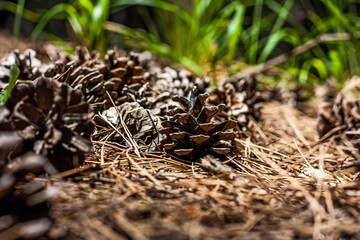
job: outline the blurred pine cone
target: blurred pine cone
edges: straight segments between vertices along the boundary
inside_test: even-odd
[[[77,56],[64,58],[54,64],[45,74],[45,76],[57,78],[59,81],[69,83],[73,88],[81,90],[84,94],[86,100],[97,110],[103,110],[113,106],[106,92],[108,92],[111,97],[117,105],[127,101],[136,101],[139,96],[138,92],[145,82],[142,73],[142,69],[139,65],[136,54],[132,54],[128,57],[120,57],[118,52],[114,50],[109,50],[106,55],[106,63],[100,60],[98,54],[94,53],[90,55],[84,47],[77,47]],[[66,73],[67,69],[70,72]]]
[[[11,119],[10,123],[24,141],[23,151],[26,152],[32,150],[36,153],[48,157],[55,167],[60,171],[66,170],[78,166],[83,162],[84,156],[92,151],[92,145],[90,140],[90,136],[94,129],[94,124],[92,121],[93,111],[89,104],[84,101],[82,93],[80,91],[72,89],[68,84],[59,82],[53,79],[41,77],[33,81],[18,81],[13,90],[11,97],[7,103],[7,107],[11,112]]]
[[[0,169],[7,163],[10,158],[11,160],[11,156],[16,156],[22,149],[23,140],[22,139],[14,129],[12,125],[9,121],[10,112],[3,103],[0,102]]]
[[[359,97],[360,89],[359,85],[360,81],[360,78],[356,77],[346,83],[346,87],[340,92],[336,95],[335,100],[332,96],[333,94],[329,97],[325,97],[324,101],[319,104],[317,124],[317,130],[320,137],[322,137],[333,129],[338,127],[338,130],[333,134],[341,134],[339,139],[349,141],[354,147],[360,151],[360,134],[358,133],[360,129],[360,104]]]
[[[166,111],[173,108],[177,106],[170,98],[176,95],[185,97],[189,97],[192,89],[196,86],[198,93],[204,93],[210,82],[208,78],[202,79],[198,78],[194,78],[191,73],[184,69],[178,70],[168,67],[162,68],[155,66],[148,71],[143,74],[150,86],[148,89],[152,91],[146,91],[147,105],[144,106],[152,109],[155,115],[164,116],[166,115]]]
[[[25,80],[33,80],[40,76],[43,71],[47,68],[42,64],[40,60],[36,58],[36,53],[33,49],[28,49],[21,55],[17,49],[8,54],[5,59],[2,60],[0,64],[0,89],[2,89],[6,86],[4,84],[8,83],[10,74],[10,66],[15,65],[19,68],[20,72],[18,79]]]
[[[226,82],[219,88],[212,88],[208,90],[209,96],[209,103],[214,105],[223,104],[226,106],[225,110],[228,116],[229,117],[235,119],[242,125],[246,128],[250,127],[250,123],[249,116],[251,116],[257,121],[260,117],[261,113],[261,109],[264,103],[263,99],[260,92],[256,90],[256,80],[253,78],[244,78],[239,81],[233,82]]]
[[[116,84],[112,89],[117,92],[118,96],[115,102],[117,105],[128,101],[137,102],[142,105],[146,101],[144,98],[144,93],[146,86],[144,87],[147,81],[145,79],[143,75],[143,70],[139,63],[138,56],[136,53],[132,52],[126,57],[120,57],[118,52],[114,50],[108,50],[108,51],[105,57],[107,61],[107,68],[108,70],[106,76],[106,80]]]
[[[192,93],[190,100],[184,97],[174,96],[173,100],[180,103],[182,107],[178,107],[171,110],[168,113],[171,120],[163,121],[162,126],[164,127],[160,132],[167,135],[167,139],[165,139],[160,143],[165,151],[181,159],[186,159],[196,161],[201,157],[210,154],[223,157],[233,151],[234,149],[229,141],[233,140],[235,136],[234,132],[226,132],[226,130],[235,127],[237,121],[229,120],[219,123],[212,123],[211,121],[214,116],[225,109],[225,105],[221,104],[216,106],[205,106],[205,102],[208,97],[207,93],[196,96]]]
[[[51,168],[47,159],[34,153],[29,152],[15,159],[0,169],[0,239],[37,239],[45,234],[49,230],[52,225],[52,221],[49,215],[49,201],[56,196],[58,191],[55,187],[48,187],[46,181],[39,181],[34,179],[50,173],[47,169]]]

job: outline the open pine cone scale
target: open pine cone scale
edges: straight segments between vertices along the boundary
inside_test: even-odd
[[[68,169],[75,166],[69,158],[73,158],[73,155],[77,155],[83,160],[84,154],[92,151],[92,145],[90,140],[90,136],[94,129],[94,125],[92,121],[93,111],[89,104],[84,101],[82,93],[80,91],[72,89],[68,84],[62,83],[50,78],[41,77],[33,81],[19,81],[15,87],[11,97],[7,104],[8,108],[12,110],[12,125],[17,132],[26,142],[25,147],[29,150],[33,150],[37,153],[48,157],[60,171]]]
[[[195,161],[202,156],[211,153],[215,155],[225,155],[231,152],[233,148],[229,142],[235,138],[235,134],[231,132],[226,132],[226,130],[235,127],[237,121],[229,120],[219,123],[215,123],[211,122],[212,118],[218,113],[225,109],[225,105],[221,104],[216,106],[205,106],[205,103],[208,97],[207,93],[199,95],[195,97],[193,92],[189,99],[181,96],[175,96],[171,99],[181,104],[182,108],[178,107],[173,109],[168,112],[170,116],[169,120],[163,121],[162,125],[164,128],[160,130],[160,133],[167,135],[167,139],[165,139],[161,142],[164,150],[169,153],[182,159],[187,159]]]

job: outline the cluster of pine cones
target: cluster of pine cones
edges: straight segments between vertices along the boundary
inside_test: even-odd
[[[103,62],[97,53],[90,53],[82,47],[77,47],[75,56],[59,54],[59,60],[46,65],[37,59],[34,51],[28,50],[21,54],[17,51],[10,53],[0,64],[0,94],[9,82],[10,67],[15,64],[20,70],[20,75],[9,99],[6,104],[0,103],[0,203],[0,236],[10,236],[14,238],[31,239],[37,238],[48,231],[52,222],[49,216],[49,202],[56,193],[53,187],[45,186],[41,178],[77,167],[83,164],[86,157],[96,149],[92,144],[92,140],[108,140],[127,147],[135,145],[146,151],[160,150],[179,160],[193,162],[208,154],[225,159],[229,156],[237,156],[238,152],[234,142],[235,134],[227,130],[237,127],[246,128],[251,127],[251,121],[259,118],[262,100],[255,88],[255,80],[246,78],[237,83],[226,83],[218,89],[209,88],[209,79],[194,78],[190,72],[157,65],[137,53],[131,53],[126,56],[121,56],[118,50],[109,50]],[[111,135],[108,129],[115,130]]]
[[[105,139],[129,146],[128,138],[135,138],[138,145],[144,147],[152,145],[151,150],[160,148],[170,154],[179,155],[174,153],[185,149],[194,152],[185,158],[197,161],[200,155],[209,153],[200,150],[205,149],[218,155],[222,152],[224,156],[231,151],[209,150],[227,148],[231,143],[224,144],[224,141],[231,141],[234,137],[224,139],[224,130],[238,126],[243,129],[251,127],[251,122],[258,119],[263,101],[255,86],[255,79],[243,79],[238,82],[227,82],[218,88],[209,88],[209,79],[194,78],[190,72],[157,65],[136,52],[121,57],[119,51],[109,49],[103,62],[97,53],[90,53],[82,47],[77,47],[75,56],[61,54],[56,62],[43,65],[36,57],[34,51],[29,50],[22,54],[16,51],[10,54],[0,65],[1,86],[5,86],[8,80],[8,70],[12,64],[16,64],[20,70],[19,80],[6,107],[11,117],[11,129],[17,132],[23,140],[22,152],[32,151],[47,157],[60,172],[80,165],[86,156],[93,150],[90,139],[92,137],[96,140]],[[212,130],[200,131],[202,124],[212,124],[213,116],[220,125],[225,123],[226,128],[216,127]],[[174,132],[184,133],[185,130],[187,138],[179,141],[169,149],[169,142],[174,142]],[[121,127],[112,137],[107,138],[108,127],[126,125],[128,129]],[[114,116],[122,111],[124,115],[123,123],[118,119],[111,121],[110,110]],[[206,135],[208,139],[200,144],[193,139],[199,135]],[[178,115],[187,113],[187,122]],[[163,129],[169,128],[168,124],[172,124],[171,134]],[[232,124],[226,125],[230,119]],[[196,104],[197,111],[193,111]]]

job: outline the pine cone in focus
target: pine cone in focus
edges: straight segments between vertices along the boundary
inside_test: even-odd
[[[158,131],[160,127],[160,119],[154,116],[147,110],[141,107],[139,103],[133,102],[128,102],[121,105],[117,107],[123,120],[125,125],[131,134],[131,138],[135,140],[135,141],[139,147],[145,147],[151,150],[155,150],[156,145],[159,143],[159,137]],[[107,110],[103,111],[102,116],[103,117],[114,126],[123,126],[119,118],[119,115],[117,111],[113,106]],[[107,122],[103,120],[100,116],[96,115],[94,119],[96,123],[98,129],[98,133],[94,135],[102,136],[102,130],[103,128],[105,133],[110,128],[111,128]],[[124,137],[120,136],[118,133],[108,140],[127,145],[126,142],[129,141],[129,137],[123,128],[118,128],[121,132]]]
[[[85,155],[92,151],[92,146],[90,137],[94,129],[94,124],[92,121],[93,111],[89,104],[84,101],[82,93],[80,91],[72,89],[68,84],[59,82],[53,79],[44,77],[40,77],[34,81],[18,81],[7,104],[8,109],[12,111],[12,119],[10,122],[12,126],[25,141],[23,149],[25,152],[32,150],[36,153],[48,157],[53,164],[60,172],[78,166],[83,162]]]
[[[210,154],[223,157],[227,154],[231,153],[234,149],[229,141],[233,140],[236,135],[232,132],[226,132],[225,130],[235,127],[237,121],[229,120],[216,124],[211,122],[212,118],[218,113],[225,109],[225,105],[221,104],[216,106],[205,106],[205,102],[208,97],[207,93],[199,95],[195,97],[193,93],[189,99],[180,96],[174,96],[173,100],[180,103],[182,107],[175,108],[168,112],[171,120],[163,121],[162,126],[164,127],[160,132],[167,135],[167,138],[160,143],[165,151],[181,159],[186,159],[196,161],[201,157]]]
[[[209,89],[209,103],[214,105],[223,104],[227,106],[225,110],[228,116],[235,119],[246,128],[250,127],[249,115],[251,116],[256,120],[260,119],[261,111],[264,102],[259,91],[256,90],[256,80],[253,78],[246,78],[236,82],[225,82],[222,87]]]
[[[53,187],[47,187],[45,181],[35,180],[35,177],[40,177],[46,173],[49,174],[48,170],[49,166],[48,160],[42,156],[29,152],[13,160],[0,170],[0,235],[1,239],[37,239],[45,234],[52,227],[52,221],[49,215],[49,201],[57,195],[57,189]]]

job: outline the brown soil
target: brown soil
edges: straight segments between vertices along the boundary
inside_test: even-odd
[[[28,43],[25,39],[21,38],[17,41],[17,46],[16,43],[16,39],[12,34],[5,30],[0,30],[0,59],[2,59],[4,55],[5,55],[10,51],[13,49],[18,48],[20,52],[22,52],[26,50],[28,48],[34,48],[36,44],[32,43]]]
[[[17,39],[8,31],[0,28],[0,60],[4,58],[10,52],[15,49],[18,49],[21,54],[27,49],[34,49],[36,52],[36,57],[42,61],[45,62],[49,61],[54,54],[53,51],[62,51],[59,47],[52,43],[48,42],[38,41],[38,40],[30,42],[25,38],[21,36]]]
[[[263,108],[263,114],[250,139],[240,138],[236,140],[243,150],[242,161],[229,160],[232,170],[225,166],[207,167],[199,163],[189,166],[156,154],[145,154],[140,158],[130,149],[126,150],[106,142],[93,142],[101,149],[97,155],[90,156],[85,167],[61,173],[64,178],[60,197],[54,201],[53,212],[56,224],[50,233],[50,237],[72,239],[314,239],[360,239],[360,210],[359,169],[341,168],[345,163],[354,162],[353,158],[346,154],[347,148],[336,144],[333,138],[319,141],[316,131],[316,119],[304,114],[289,106],[271,102]]]

